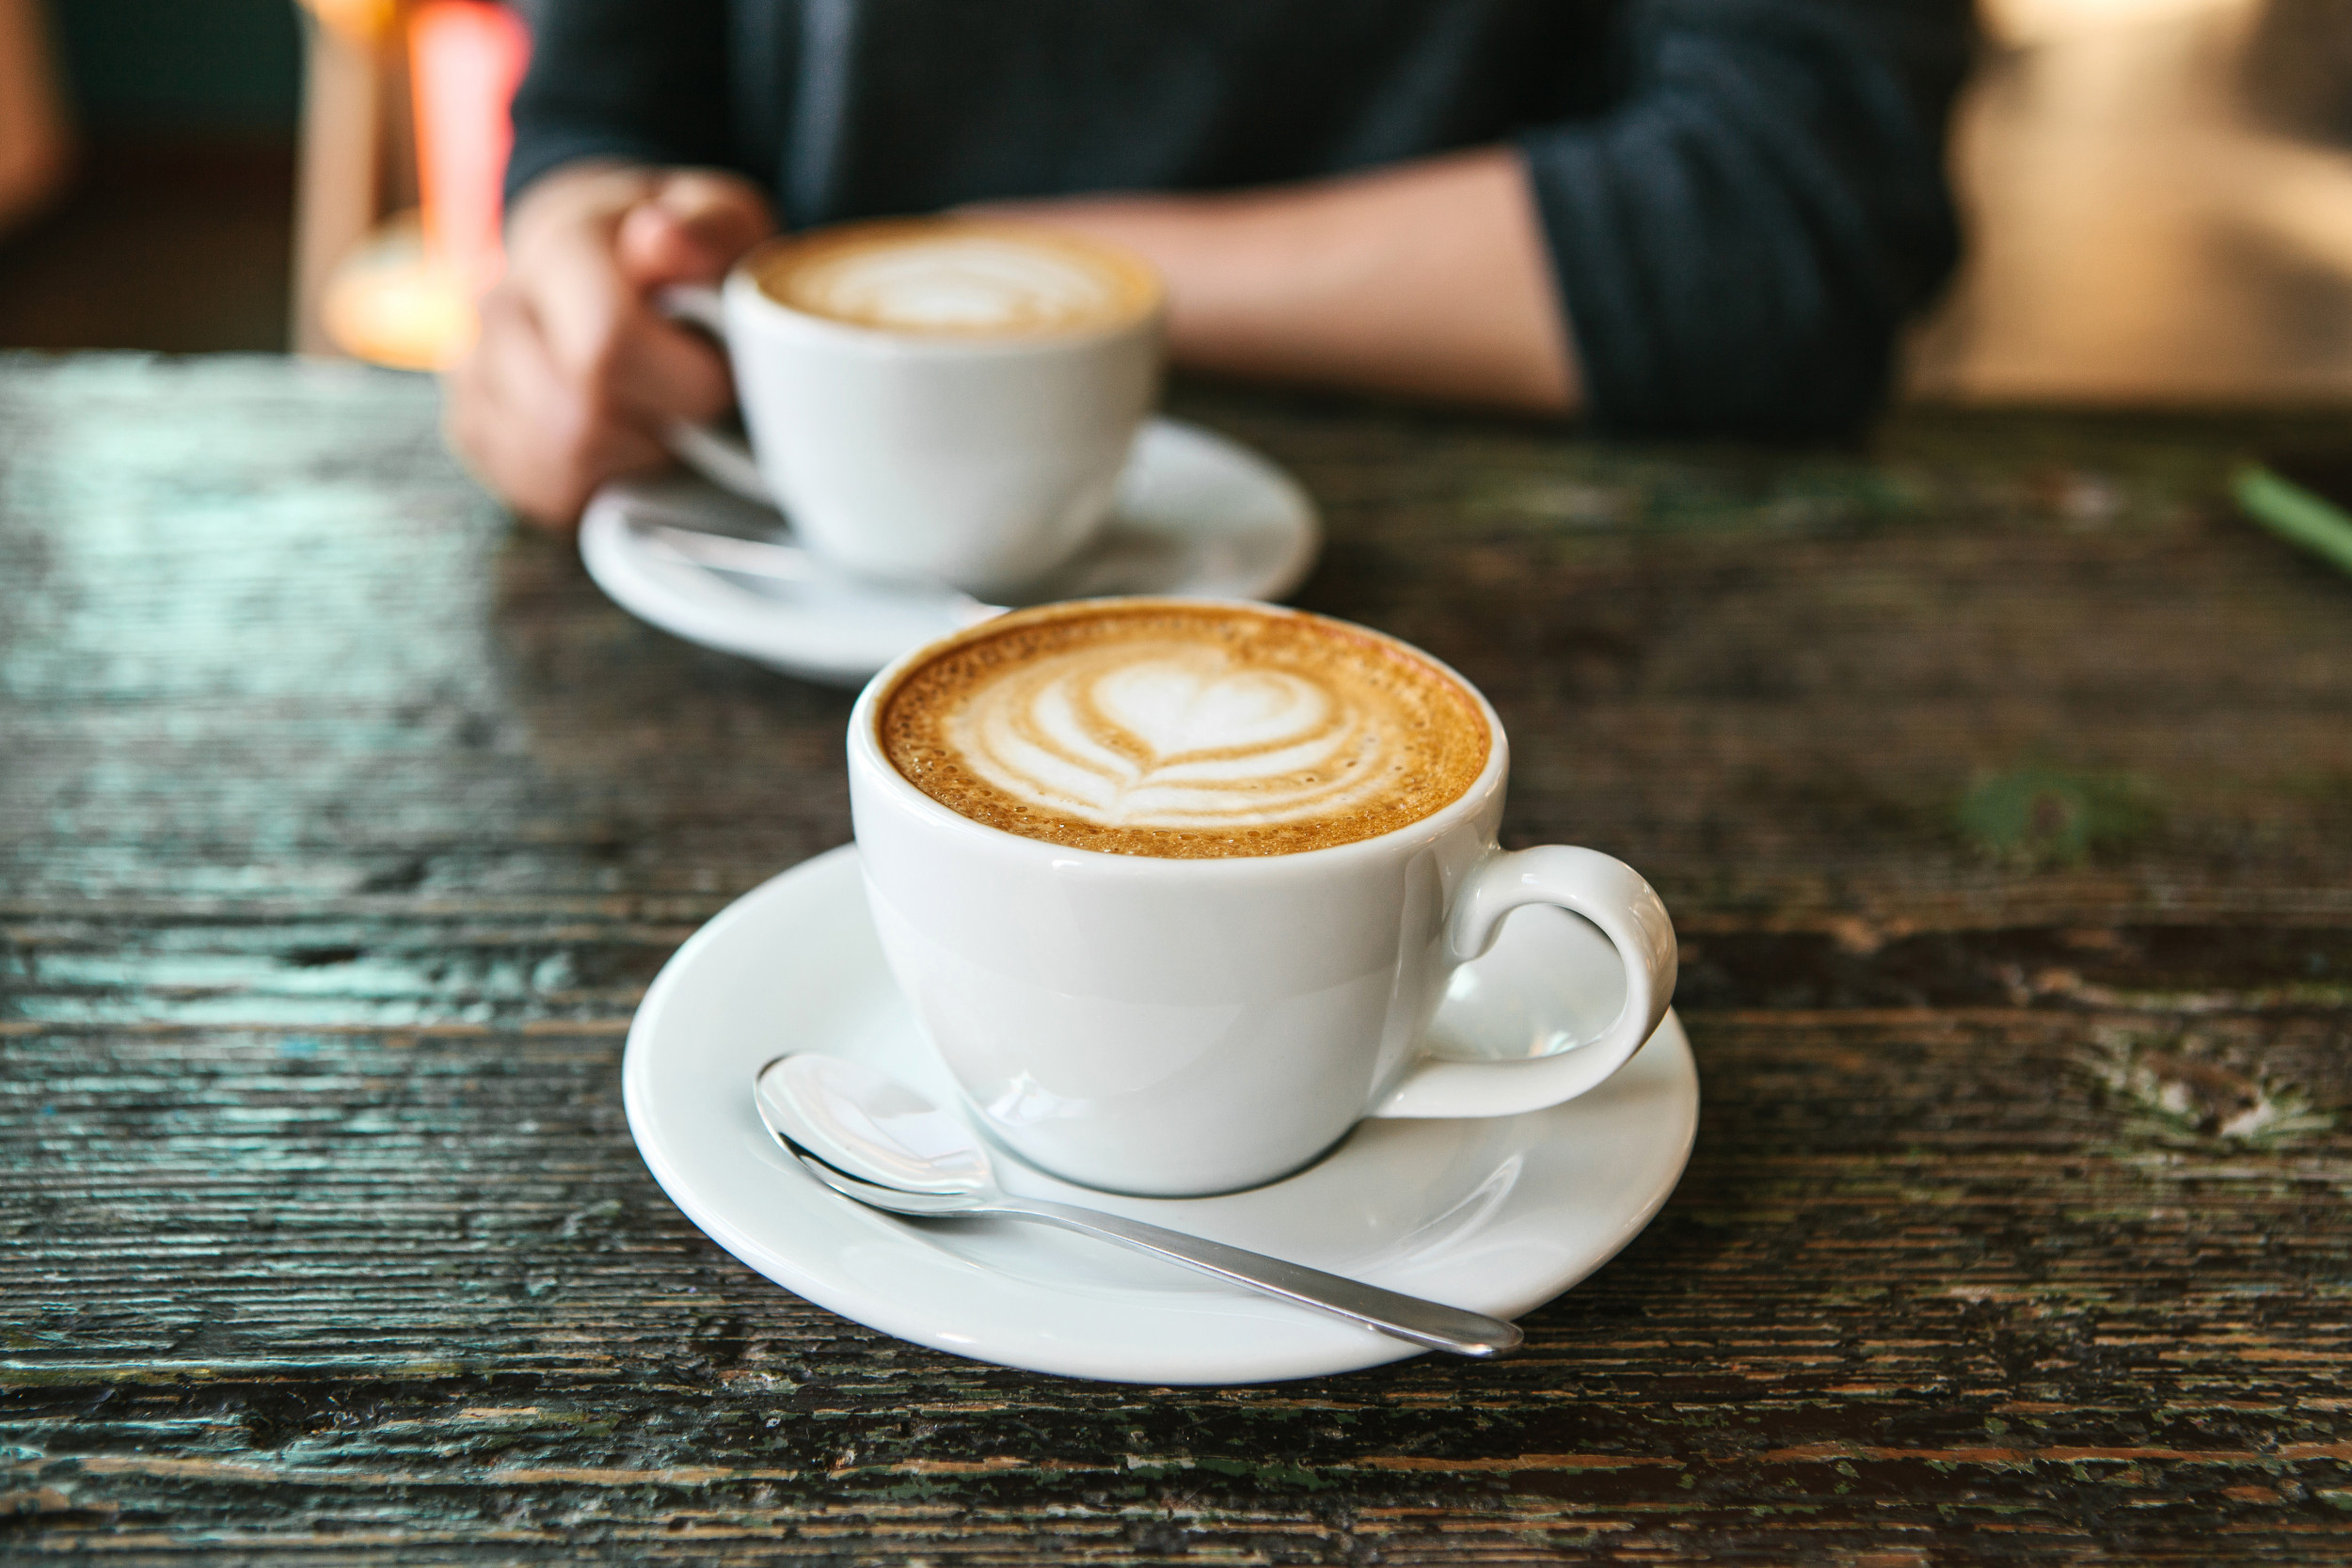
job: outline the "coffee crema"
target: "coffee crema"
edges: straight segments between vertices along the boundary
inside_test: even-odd
[[[1323,618],[1222,606],[1143,600],[1020,610],[992,621],[901,676],[879,705],[878,735],[890,764],[917,789],[963,817],[1029,838],[1100,852],[1160,858],[1271,857],[1376,837],[1432,815],[1461,797],[1486,768],[1491,742],[1482,705],[1457,679],[1391,641]]]
[[[1105,330],[1134,323],[1157,308],[1163,292],[1155,272],[1140,259],[1115,247],[1049,230],[959,219],[915,219],[850,224],[779,242],[753,262],[752,273],[763,293],[790,309],[850,325],[897,332],[971,337],[1057,336]]]

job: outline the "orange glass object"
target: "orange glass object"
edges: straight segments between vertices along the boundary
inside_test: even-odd
[[[469,296],[495,280],[501,260],[502,183],[511,143],[510,103],[529,58],[529,35],[520,18],[503,6],[482,0],[429,0],[410,14],[409,34],[423,235],[427,258],[453,272]]]
[[[426,0],[409,10],[406,26],[421,210],[386,219],[337,264],[321,295],[318,313],[326,337],[343,351],[374,363],[430,371],[452,364],[469,345],[477,325],[475,302],[501,267],[502,183],[511,143],[509,105],[527,64],[530,40],[516,13],[489,0]],[[364,14],[371,0],[311,0],[325,18],[332,9],[347,21]]]

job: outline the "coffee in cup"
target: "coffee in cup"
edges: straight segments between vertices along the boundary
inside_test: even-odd
[[[895,975],[984,1129],[1034,1164],[1089,1186],[1167,1196],[1254,1186],[1308,1164],[1366,1117],[1485,1117],[1536,1111],[1595,1088],[1632,1056],[1664,1017],[1677,974],[1676,942],[1663,905],[1638,874],[1606,854],[1560,845],[1505,853],[1497,845],[1509,749],[1494,712],[1465,680],[1428,656],[1372,630],[1274,607],[1184,599],[1121,599],[1051,605],[997,617],[909,654],[868,684],[850,720],[850,800],[872,920]],[[1509,911],[1531,904],[1566,910],[1593,924],[1615,950],[1614,1021],[1568,1050],[1521,1061],[1461,1061],[1431,1055],[1426,1032],[1454,969],[1487,950]]]
[[[1103,853],[1180,859],[1274,855],[1319,849],[1380,835],[1423,818],[1458,798],[1486,766],[1488,729],[1476,699],[1457,679],[1397,644],[1332,621],[1215,604],[1104,605],[1021,621],[946,649],[897,682],[878,719],[884,752],[898,774],[964,818],[1025,837]]]
[[[861,224],[815,231],[762,251],[751,270],[763,295],[805,315],[877,331],[968,339],[1018,339],[1111,331],[1142,320],[1160,307],[1161,286],[1152,270],[1132,254],[1079,237],[1018,226],[965,221],[919,220]]]
[[[704,426],[674,426],[672,446],[714,482],[782,510],[809,549],[853,573],[1002,597],[1063,564],[1093,537],[1106,517],[1135,435],[1157,393],[1164,306],[1161,285],[1147,262],[1115,247],[1039,228],[934,217],[847,225],[773,240],[746,255],[719,291],[688,287],[664,291],[662,308],[719,334],[727,346],[749,445]]]

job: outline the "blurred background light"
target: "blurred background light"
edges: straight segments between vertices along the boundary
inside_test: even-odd
[[[1915,340],[1910,383],[1915,395],[1972,400],[2134,404],[2339,401],[2352,396],[2352,4],[2345,0],[1985,0],[1986,45],[1954,127],[1953,167],[1970,218],[1971,254],[1951,296]]]
[[[0,235],[0,347],[355,350],[402,365],[440,363],[468,331],[469,294],[496,271],[496,171],[503,159],[502,99],[526,45],[512,13],[480,0],[0,0],[0,33],[11,12],[47,21],[79,139],[78,179],[40,215]],[[1906,381],[1911,396],[1938,400],[2127,404],[2340,402],[2352,397],[2352,0],[1980,0],[1984,45],[1954,126],[1952,165],[1971,226],[1971,255],[1947,299],[1913,336]]]

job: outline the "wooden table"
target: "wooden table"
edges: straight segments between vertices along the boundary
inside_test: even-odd
[[[1432,1358],[1323,1382],[1166,1391],[1053,1381],[901,1345],[779,1292],[691,1228],[646,1176],[625,1131],[616,1070],[630,1009],[669,952],[738,893],[849,834],[839,748],[849,700],[670,640],[607,604],[563,545],[512,531],[441,452],[429,382],[272,360],[0,363],[0,1556],[325,1563],[596,1560],[837,1563],[2219,1562],[2352,1560],[2352,584],[2252,531],[2219,497],[2231,454],[2260,436],[2345,430],[2345,420],[1910,412],[1858,455],[1607,447],[1534,428],[1194,391],[1184,408],[1292,465],[1327,509],[1331,542],[1300,602],[1402,633],[1486,688],[1517,739],[1510,840],[1589,842],[1645,868],[1676,911],[1706,1104],[1694,1162],[1660,1220],[1597,1276],[1530,1318],[1528,1352],[1493,1367]]]

